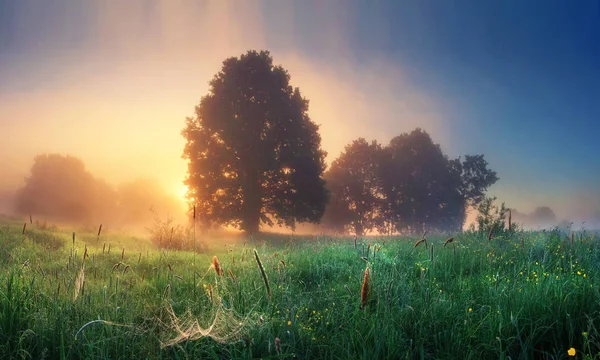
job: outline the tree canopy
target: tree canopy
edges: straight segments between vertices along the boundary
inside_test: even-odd
[[[224,61],[221,69],[209,83],[209,91],[201,100],[195,111],[195,116],[187,118],[182,134],[186,141],[183,156],[188,162],[188,172],[185,182],[189,189],[188,198],[191,204],[195,204],[198,217],[205,225],[230,225],[249,232],[258,232],[260,224],[272,225],[276,223],[293,228],[297,222],[318,222],[322,216],[327,202],[327,193],[323,176],[326,152],[321,149],[321,138],[318,132],[318,126],[308,117],[308,100],[302,97],[300,90],[290,85],[290,75],[283,67],[274,65],[269,51],[249,51],[239,57],[231,57]]]
[[[387,146],[382,146],[375,143],[369,144],[363,139],[358,139],[348,146],[338,159],[334,161],[326,176],[332,197],[324,220],[331,229],[351,229],[358,235],[375,228],[381,233],[387,234],[404,231],[419,232],[426,228],[432,230],[457,230],[463,227],[466,216],[466,208],[480,203],[484,198],[485,190],[498,180],[496,173],[487,168],[487,164],[482,155],[467,155],[464,160],[459,159],[449,159],[442,151],[439,145],[434,143],[429,134],[421,129],[416,129],[410,133],[404,133],[393,138]]]
[[[380,159],[382,148],[375,140],[370,145],[364,138],[360,138],[346,146],[344,151],[339,158],[333,161],[325,176],[331,196],[330,203],[324,216],[323,223],[339,231],[352,230],[355,234],[362,235],[367,231],[373,230],[377,225],[382,198],[381,197],[380,181],[378,176]]]

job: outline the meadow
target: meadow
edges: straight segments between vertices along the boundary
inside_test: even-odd
[[[208,243],[201,253],[157,249],[146,239],[82,229],[41,229],[33,224],[4,221],[0,228],[0,357],[20,359],[246,359],[254,358],[395,359],[525,359],[599,358],[600,347],[599,278],[600,248],[597,234],[583,231],[563,232],[559,230],[497,234],[489,242],[487,234],[468,232],[450,235],[455,239],[443,246],[448,236],[430,235],[415,247],[421,236],[360,238],[319,236],[309,237],[274,235],[232,243]]]

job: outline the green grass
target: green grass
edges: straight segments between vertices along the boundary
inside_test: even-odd
[[[351,238],[296,240],[281,236],[274,246],[261,241],[246,245],[214,246],[212,251],[197,255],[194,268],[192,252],[157,251],[145,240],[107,234],[98,241],[94,232],[77,232],[74,246],[70,233],[29,228],[22,235],[22,224],[0,226],[0,352],[3,358],[58,359],[96,358],[117,359],[257,358],[406,359],[499,359],[568,358],[567,349],[576,348],[578,358],[599,356],[600,248],[596,235],[581,234],[573,244],[560,231],[521,233],[487,242],[487,235],[460,234],[444,249],[443,237],[428,238],[429,248],[412,246],[418,238],[360,238],[356,251]],[[181,331],[191,328],[195,319],[201,328],[208,328],[216,317],[213,337],[178,333],[173,322],[172,313],[182,320]],[[360,295],[365,267],[371,267],[371,291],[369,305],[360,311]],[[90,256],[85,261],[83,286],[75,299],[75,285],[82,268],[85,245]],[[219,277],[211,267],[213,254],[218,258],[225,275]],[[267,278],[261,273],[252,249],[256,248]],[[180,335],[181,341],[166,347],[160,346]],[[280,338],[281,354],[276,353],[275,338]],[[362,259],[364,250],[371,244],[368,260]],[[435,248],[433,262],[429,249]],[[374,246],[382,247],[373,255]]]

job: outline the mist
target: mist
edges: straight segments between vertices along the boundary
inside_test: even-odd
[[[186,162],[181,158],[184,140],[180,134],[186,117],[193,115],[194,107],[208,90],[208,83],[227,57],[237,56],[250,49],[269,49],[275,61],[290,72],[292,85],[297,86],[310,101],[310,116],[320,127],[328,163],[336,158],[346,144],[360,136],[385,142],[396,135],[421,126],[452,156],[459,155],[460,141],[450,130],[452,126],[444,117],[449,104],[417,86],[410,67],[375,54],[356,59],[351,49],[349,32],[356,10],[340,1],[308,2],[320,8],[300,24],[295,15],[304,6],[296,2],[240,2],[208,1],[190,2],[156,1],[151,3],[139,0],[123,2],[98,2],[73,6],[64,1],[54,4],[22,2],[11,14],[15,27],[13,51],[0,54],[0,75],[12,88],[0,93],[0,117],[3,139],[0,143],[0,163],[3,173],[0,183],[0,212],[14,213],[15,192],[23,186],[34,156],[46,153],[67,154],[81,159],[90,173],[117,189],[147,178],[156,183],[148,193],[159,194],[170,209],[185,209],[183,180],[186,173]],[[295,34],[299,26],[310,26],[312,35],[309,42]],[[387,29],[382,25],[371,29],[373,37],[385,39]],[[594,208],[577,217],[589,217]],[[120,223],[130,221],[121,213]],[[566,209],[557,209],[557,213],[566,214]],[[523,204],[507,204],[518,208]]]

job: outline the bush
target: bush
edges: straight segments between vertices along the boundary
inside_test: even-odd
[[[169,216],[164,220],[157,215],[155,215],[152,226],[145,228],[149,231],[151,240],[159,249],[191,250],[195,249],[194,248],[193,226],[185,226],[180,224],[176,224],[173,218]],[[200,242],[196,241],[196,251],[200,251],[203,247]]]

